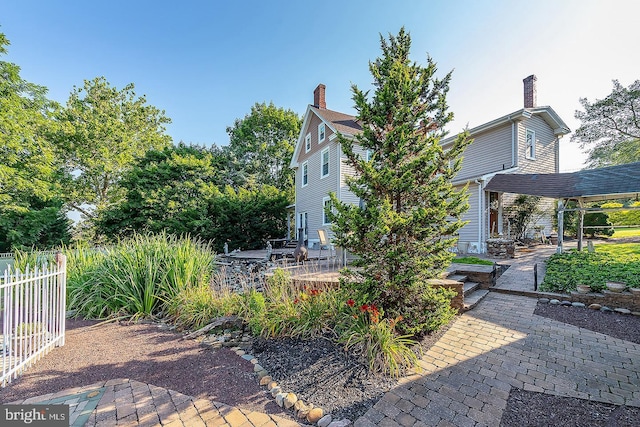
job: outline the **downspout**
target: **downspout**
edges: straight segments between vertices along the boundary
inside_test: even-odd
[[[342,154],[341,145],[339,141],[336,143],[337,149],[337,154],[336,156],[338,164],[337,167],[337,183],[336,196],[338,200],[342,201],[341,196],[341,175],[342,173],[341,168],[342,160],[341,156]]]
[[[479,205],[478,214],[478,221],[479,227],[478,234],[478,252],[481,253],[483,252],[483,248],[484,224],[483,216],[484,208],[484,200],[482,188],[482,184],[483,178],[481,178],[474,181],[478,186],[478,201]]]
[[[517,166],[517,161],[516,150],[517,152],[516,145],[516,132],[515,128],[516,124],[515,121],[511,120],[512,124],[511,131],[512,135],[512,161],[511,168]]]

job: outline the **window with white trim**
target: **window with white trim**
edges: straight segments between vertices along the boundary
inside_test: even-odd
[[[301,182],[301,186],[304,187],[308,185],[308,162],[303,162],[302,165],[301,172],[302,178]]]
[[[329,148],[325,148],[321,153],[321,178],[326,178],[329,174]]]
[[[311,148],[311,135],[309,132],[305,137],[305,152],[309,152]]]
[[[371,159],[373,155],[373,150],[369,149],[367,149],[365,153],[365,157],[366,161],[371,161]]]
[[[528,159],[535,160],[535,154],[536,144],[535,131],[530,129],[526,129],[526,148],[525,157]]]
[[[326,124],[322,123],[318,125],[318,143],[322,143],[325,139],[325,125]]]
[[[323,225],[330,225],[331,223],[327,213],[327,209],[331,209],[332,206],[330,197],[324,197],[323,200],[323,211],[322,215],[323,221]]]

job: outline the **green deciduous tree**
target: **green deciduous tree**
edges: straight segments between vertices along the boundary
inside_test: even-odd
[[[627,88],[623,87],[618,81],[614,79],[612,92],[606,98],[591,103],[585,98],[579,99],[584,111],[576,111],[575,117],[582,122],[572,137],[572,141],[578,141],[582,148],[588,148],[588,167],[600,167],[640,161],[640,80],[636,80]]]
[[[282,190],[292,192],[294,172],[289,166],[301,125],[301,120],[297,114],[292,111],[277,107],[272,104],[256,103],[244,118],[236,120],[233,126],[226,128],[230,138],[229,151],[232,158],[236,160],[237,167],[243,170],[246,178],[249,182],[272,185]]]
[[[388,41],[381,37],[382,56],[368,66],[374,78],[375,93],[370,101],[367,93],[353,85],[353,96],[358,119],[364,130],[352,140],[338,136],[349,164],[358,174],[347,181],[348,188],[365,203],[363,208],[341,202],[332,194],[332,202],[337,214],[331,215],[337,244],[360,257],[354,264],[361,268],[351,283],[378,305],[383,307],[387,317],[403,316],[404,320],[397,325],[406,333],[419,334],[435,329],[450,318],[449,300],[444,293],[427,285],[427,280],[438,276],[454,257],[450,249],[457,242],[456,233],[465,224],[459,219],[467,207],[466,188],[456,189],[450,183],[461,165],[461,154],[470,141],[466,132],[461,133],[446,150],[440,145],[440,138],[445,134],[444,127],[453,117],[446,104],[451,72],[441,79],[435,78],[436,64],[428,56],[426,68],[409,59],[411,40],[403,28],[397,36],[390,36]],[[358,146],[371,152],[370,160],[358,153]]]
[[[190,234],[205,240],[213,241],[217,250],[221,250],[226,241],[231,248],[253,249],[263,247],[267,239],[283,235],[286,230],[286,208],[288,201],[286,193],[269,186],[262,186],[258,188],[235,190],[226,184],[227,170],[227,159],[220,149],[181,145],[169,146],[162,150],[151,150],[125,175],[120,184],[125,193],[122,200],[101,212],[97,221],[97,230],[104,235],[114,237],[130,236],[137,232],[146,231],[155,233],[164,231],[173,234]]]
[[[26,81],[20,77],[20,67],[12,63],[0,61],[0,251],[5,251],[15,247],[35,247],[42,248],[68,240],[68,226],[60,200],[62,169],[54,146],[49,137],[57,126],[51,117],[59,106],[46,98],[47,88]],[[6,54],[6,48],[9,44],[4,34],[0,33],[0,54]]]
[[[150,148],[161,149],[171,144],[171,139],[165,132],[165,125],[171,122],[164,112],[147,103],[145,96],[137,97],[132,83],[120,90],[110,85],[104,77],[99,77],[92,80],[85,80],[83,88],[74,87],[66,106],[59,118],[64,128],[58,135],[59,143],[65,155],[67,169],[73,176],[68,194],[70,206],[81,212],[89,219],[95,217],[95,211],[105,208],[122,196],[119,182],[122,176],[131,166],[136,158],[143,156]]]

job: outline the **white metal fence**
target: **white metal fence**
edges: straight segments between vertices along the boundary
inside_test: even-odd
[[[56,346],[63,346],[65,341],[66,285],[66,257],[58,252],[56,262],[31,269],[27,268],[25,272],[5,270],[4,275],[0,282],[1,326],[2,333],[1,346],[1,356],[2,368],[0,380],[3,387]]]

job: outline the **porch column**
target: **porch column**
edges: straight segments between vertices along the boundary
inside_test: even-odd
[[[582,251],[583,247],[583,237],[584,217],[585,213],[583,207],[584,209],[584,204],[582,199],[578,199],[579,213],[579,224],[577,232],[578,244],[577,249],[578,251]]]
[[[558,240],[557,253],[563,253],[563,243],[564,225],[563,220],[564,222],[564,201],[559,199],[558,206]]]

